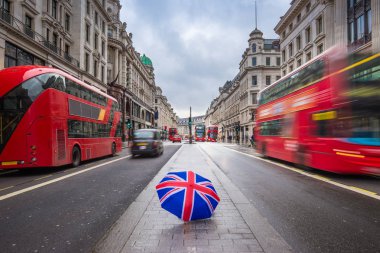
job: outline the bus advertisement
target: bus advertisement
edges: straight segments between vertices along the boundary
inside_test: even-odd
[[[172,140],[172,139],[176,134],[177,136],[178,132],[177,128],[169,128],[169,132],[168,130],[169,136],[168,138],[171,142]]]
[[[196,125],[195,128],[195,141],[205,142],[206,140],[205,135],[206,137],[205,125],[201,124],[200,125]]]
[[[79,165],[81,161],[109,155],[114,155],[122,150],[120,113],[117,101],[113,98],[97,89],[71,76],[64,72],[50,67],[34,66],[18,66],[4,69],[0,71],[0,82],[1,86],[0,95],[0,169],[40,167],[53,167],[71,164],[75,167]]]
[[[217,140],[218,131],[218,127],[214,125],[210,126],[208,126],[207,129],[207,141],[212,142],[216,142]]]
[[[335,51],[328,50],[300,68],[295,70],[266,88],[259,93],[259,104],[255,132],[257,144],[257,151],[265,156],[273,157],[298,164],[302,166],[344,174],[380,174],[380,112],[379,108],[380,92],[380,54],[358,58],[357,56],[344,57]]]

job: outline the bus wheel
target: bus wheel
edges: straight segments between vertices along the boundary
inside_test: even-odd
[[[72,151],[72,166],[75,167],[79,166],[79,165],[81,161],[81,154],[80,150],[78,146],[74,146],[73,150]]]
[[[116,144],[113,142],[112,144],[111,155],[114,156],[116,155]]]
[[[296,167],[297,167],[304,170],[309,170],[309,167],[307,165],[307,151],[305,147],[301,146],[300,146],[296,155]]]

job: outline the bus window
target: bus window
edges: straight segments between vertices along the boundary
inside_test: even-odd
[[[312,114],[312,120],[315,122],[316,126],[315,135],[321,137],[333,136],[333,130],[335,122],[336,124],[336,119],[337,115],[336,111],[321,111],[323,112],[319,112]]]
[[[293,113],[289,113],[291,114],[286,114],[283,120],[282,136],[287,137],[294,137],[293,134],[294,124],[294,120],[295,114]]]

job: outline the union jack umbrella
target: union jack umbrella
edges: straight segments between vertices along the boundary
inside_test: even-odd
[[[166,175],[156,187],[159,199],[163,208],[185,221],[210,218],[218,204],[220,200],[210,180],[207,179],[191,171],[184,171],[182,172],[171,172]]]

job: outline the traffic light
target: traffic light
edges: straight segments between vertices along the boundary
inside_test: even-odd
[[[132,123],[130,119],[127,119],[126,125],[128,129],[131,129],[132,127]]]

